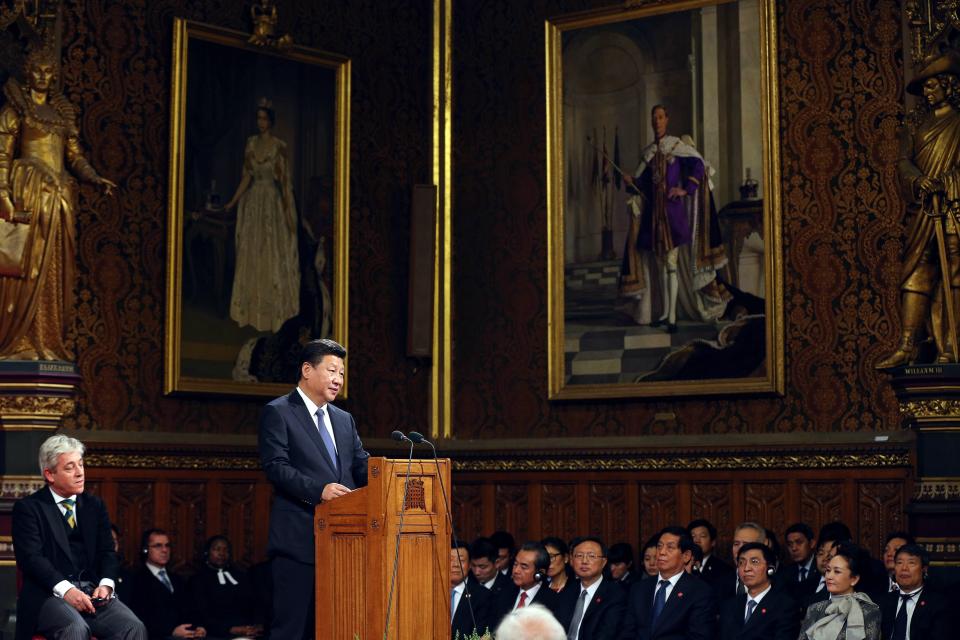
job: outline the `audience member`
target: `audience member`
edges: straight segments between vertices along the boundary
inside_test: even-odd
[[[537,604],[532,604],[508,614],[499,625],[495,634],[497,640],[567,640],[563,628],[547,608]]]
[[[565,628],[569,622],[572,610],[561,611],[559,607],[559,596],[550,589],[543,587],[549,565],[549,557],[545,548],[538,542],[526,542],[520,548],[515,557],[511,574],[512,584],[501,591],[497,596],[498,600],[496,606],[500,618],[519,608],[535,603],[544,605]]]
[[[37,632],[52,638],[90,638],[91,632],[103,638],[123,638],[127,640],[141,640],[147,636],[144,626],[124,603],[113,597],[119,564],[111,537],[109,516],[103,502],[97,497],[85,493],[84,446],[79,440],[60,434],[47,438],[39,447],[38,462],[46,486],[14,503],[12,511],[12,540],[18,570],[22,573],[23,583],[18,597],[15,636],[17,640],[29,640]]]
[[[703,553],[699,546],[694,544],[689,561],[685,564],[684,569],[688,574],[695,575],[700,577],[701,566],[703,558]]]
[[[633,548],[629,543],[623,542],[612,544],[608,550],[607,569],[610,578],[628,590],[633,583],[639,579],[638,573],[634,569],[634,559]]]
[[[776,556],[770,548],[760,543],[746,543],[740,547],[738,558],[738,578],[747,591],[742,595],[727,599],[721,608],[720,621],[720,640],[796,640],[800,627],[800,608],[786,589],[773,589],[771,578],[776,570]]]
[[[558,537],[549,537],[542,540],[541,544],[546,548],[550,561],[548,572],[549,586],[553,591],[562,594],[568,591],[573,593],[575,597],[578,592],[574,573],[569,561],[569,550],[567,544]]]
[[[498,571],[505,576],[510,576],[515,549],[515,542],[514,538],[509,532],[503,531],[495,531],[490,537],[491,541],[497,549],[497,558],[495,563]]]
[[[882,593],[886,593],[898,591],[898,585],[895,574],[896,573],[895,560],[896,554],[899,548],[907,544],[916,544],[913,536],[906,532],[902,531],[896,531],[886,535],[884,551],[882,557],[887,579]]]
[[[491,626],[491,609],[494,599],[491,592],[477,583],[468,580],[470,561],[469,549],[465,543],[459,542],[451,548],[450,559],[451,599],[451,638],[455,637],[458,632],[465,638],[475,631],[482,634]]]
[[[820,574],[815,561],[816,539],[812,528],[804,523],[796,523],[791,525],[786,529],[785,540],[790,563],[780,570],[785,584],[797,599],[801,601],[813,593],[819,583]]]
[[[659,533],[649,538],[643,548],[643,568],[645,576],[658,576],[657,561],[657,547],[659,540]]]
[[[477,538],[470,547],[471,571],[474,577],[480,585],[497,595],[512,584],[510,579],[499,572],[496,566],[498,549],[489,538]]]
[[[123,555],[121,542],[122,536],[119,529],[115,524],[110,525],[114,551],[117,555],[119,567],[117,573],[114,592],[117,598],[124,602],[130,602],[132,597],[131,588],[132,573]]]
[[[257,637],[263,634],[263,626],[256,617],[255,596],[251,581],[246,573],[231,563],[232,552],[229,540],[224,535],[216,535],[207,540],[203,553],[203,563],[196,574],[191,578],[188,588],[191,606],[196,612],[194,623],[204,627],[211,636],[222,637]]]
[[[829,598],[829,592],[826,588],[825,577],[828,565],[834,554],[836,548],[839,544],[851,541],[851,533],[844,523],[832,522],[823,526],[819,532],[815,557],[819,575],[818,584],[813,588],[813,592],[808,595],[804,605],[808,606],[815,602],[822,601]]]
[[[144,531],[141,541],[141,556],[144,564],[133,574],[133,610],[146,626],[150,640],[165,640],[169,638],[203,638],[207,635],[205,628],[199,625],[193,617],[185,581],[167,568],[172,554],[169,537],[165,531],[155,528]]]
[[[719,599],[721,594],[729,590],[735,579],[735,570],[733,566],[725,562],[716,555],[717,529],[711,522],[705,519],[695,519],[687,525],[687,529],[694,542],[702,552],[703,556],[700,565],[700,575],[714,590]]]
[[[658,579],[647,578],[634,584],[629,593],[621,637],[625,640],[650,640],[654,638],[672,638],[692,640],[706,640],[715,638],[717,609],[713,591],[706,583],[686,573],[683,568],[692,554],[694,544],[687,531],[681,527],[667,527],[660,532],[657,550]]]
[[[824,573],[826,587],[830,595],[829,599],[811,604],[801,625],[800,640],[842,640],[852,638],[867,640],[880,640],[881,618],[879,607],[864,593],[856,591],[863,569],[870,561],[869,555],[853,543],[845,542],[837,545]]]
[[[572,564],[579,581],[579,593],[573,604],[573,610],[571,619],[567,626],[567,640],[618,640],[620,633],[620,627],[624,612],[626,597],[623,589],[616,581],[603,579],[603,570],[607,563],[607,551],[600,538],[587,537],[579,539],[572,549]]]
[[[742,546],[748,543],[756,543],[767,544],[766,529],[760,525],[754,522],[744,522],[737,526],[733,534],[732,553],[732,557],[736,559]],[[741,595],[745,592],[745,588],[740,582],[739,578],[735,574],[734,578],[718,591],[719,599],[721,602],[727,598],[736,595]]]
[[[895,578],[899,590],[885,594],[880,604],[882,617],[882,635],[885,640],[947,640],[954,632],[957,617],[950,602],[944,595],[927,587],[926,582],[930,556],[922,546],[909,542],[899,547],[895,554]]]

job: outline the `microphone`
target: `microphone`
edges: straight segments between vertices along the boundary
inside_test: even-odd
[[[437,475],[439,480],[445,506],[450,504],[443,480],[443,475],[440,471],[439,463],[437,453],[435,446],[420,433],[412,430],[409,434],[409,438],[412,443],[419,444],[423,443],[427,445],[432,449],[433,457],[437,470]],[[465,576],[464,583],[464,593],[474,628],[476,629],[476,620],[470,597],[469,586],[469,577],[461,564],[460,568],[461,574]],[[459,542],[452,519],[450,508],[445,508],[448,523],[450,527],[454,546],[458,546]]]
[[[409,443],[409,452],[407,468],[404,483],[404,492],[397,532],[395,538],[395,554],[391,579],[387,610],[385,620],[383,640],[387,640],[392,610],[393,597],[399,562],[400,542],[408,495],[408,491],[412,462],[414,446],[414,442],[412,441],[399,430],[394,430],[391,435],[393,439],[400,442],[405,441]]]

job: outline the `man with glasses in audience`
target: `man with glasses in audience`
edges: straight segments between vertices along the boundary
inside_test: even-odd
[[[796,640],[800,630],[800,609],[786,589],[775,589],[770,579],[776,571],[776,556],[770,548],[760,543],[747,543],[740,547],[738,557],[738,578],[745,588],[745,593],[729,599],[722,605],[720,619],[720,640]]]
[[[146,625],[150,640],[164,640],[168,638],[204,638],[207,634],[206,629],[189,619],[190,604],[186,582],[178,575],[170,571],[171,547],[170,538],[163,529],[154,528],[144,531],[141,540],[141,556],[143,564],[133,577],[133,599],[132,608]]]
[[[571,620],[567,627],[567,640],[618,640],[626,600],[624,589],[613,580],[603,579],[603,570],[607,563],[605,544],[598,538],[592,537],[586,537],[575,540],[571,556],[573,569],[579,580],[579,589],[571,592],[577,595],[573,605]]]

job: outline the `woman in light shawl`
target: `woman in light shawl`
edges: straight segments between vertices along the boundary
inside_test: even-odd
[[[880,640],[881,615],[879,608],[866,594],[854,591],[869,560],[866,552],[853,543],[842,543],[831,560],[824,576],[826,588],[830,594],[829,600],[813,603],[808,609],[802,625],[799,640]]]

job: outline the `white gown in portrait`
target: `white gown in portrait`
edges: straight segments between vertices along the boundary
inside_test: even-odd
[[[229,316],[241,326],[252,326],[259,331],[277,332],[285,321],[299,314],[300,275],[297,234],[297,216],[286,154],[286,144],[275,138],[271,138],[271,143],[262,156],[255,151],[257,135],[247,139],[244,157],[244,172],[251,176],[251,184],[238,201],[236,233],[236,262]]]

